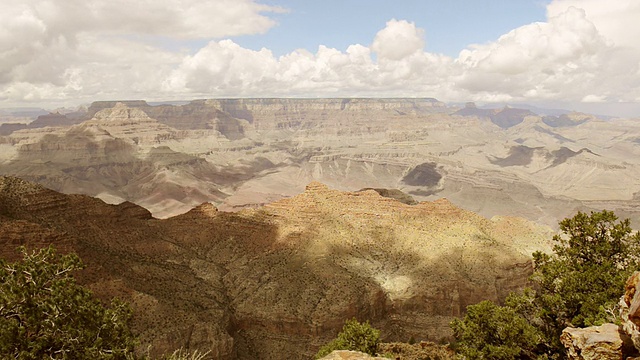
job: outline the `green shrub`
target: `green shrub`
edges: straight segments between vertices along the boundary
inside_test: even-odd
[[[490,350],[496,359],[511,358],[516,353],[528,355],[533,350],[540,357],[559,358],[566,352],[559,339],[562,330],[568,326],[581,327],[596,325],[615,320],[617,302],[624,290],[624,283],[633,271],[640,268],[640,233],[633,233],[628,219],[621,221],[610,211],[586,213],[579,212],[573,217],[560,221],[560,229],[565,234],[554,236],[555,245],[552,254],[534,253],[534,273],[531,278],[533,289],[527,289],[521,294],[512,293],[507,299],[504,308],[484,303],[467,307],[468,312],[464,319],[451,322],[459,347],[459,351],[473,359]],[[531,325],[542,338],[536,347],[532,344]],[[524,341],[516,341],[512,338],[520,330]],[[513,325],[509,325],[508,318],[513,318]],[[527,325],[522,324],[522,319],[526,319]]]
[[[413,336],[412,335],[408,341],[408,344],[412,345],[416,343],[415,337]]]
[[[493,359],[497,360],[536,359],[535,350],[542,339],[542,334],[523,317],[510,308],[496,305],[490,301],[484,301],[474,305],[468,306],[466,315],[462,320],[457,319],[452,322],[451,326],[457,341],[454,346],[455,351],[470,359]]]
[[[316,359],[322,358],[335,350],[347,350],[358,351],[372,355],[376,355],[379,339],[380,331],[370,326],[369,322],[360,323],[355,318],[346,321],[342,330],[335,339],[322,347],[320,349],[316,355]]]
[[[58,256],[53,248],[49,247],[36,252],[29,253],[22,247],[23,260],[11,264],[0,259],[0,358],[6,358],[30,360],[51,359],[124,359],[133,357],[134,339],[128,325],[132,313],[127,305],[116,300],[107,308],[93,298],[89,290],[77,284],[72,276],[72,272],[83,267],[79,259],[75,254]]]

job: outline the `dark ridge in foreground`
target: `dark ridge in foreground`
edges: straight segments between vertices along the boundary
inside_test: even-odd
[[[18,254],[15,250],[20,244],[32,248],[54,244],[61,252],[76,251],[87,266],[78,276],[80,282],[90,287],[101,298],[120,297],[130,302],[134,310],[134,330],[140,334],[142,348],[150,345],[153,356],[181,347],[209,351],[213,359],[304,359],[312,357],[321,345],[333,338],[346,319],[354,317],[368,321],[381,330],[384,341],[405,341],[410,338],[438,340],[449,335],[448,322],[468,305],[484,299],[500,301],[511,291],[524,286],[532,269],[529,254],[534,250],[548,248],[549,231],[519,218],[497,218],[491,221],[456,207],[446,200],[409,205],[381,196],[374,191],[340,192],[318,183],[311,183],[303,194],[253,210],[225,213],[206,203],[182,215],[164,220],[152,218],[147,210],[131,203],[111,205],[85,195],[65,195],[16,178],[0,176],[0,252],[5,259],[15,260]]]

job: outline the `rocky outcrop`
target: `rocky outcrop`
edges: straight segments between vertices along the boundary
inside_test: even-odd
[[[401,202],[408,205],[416,205],[418,202],[411,196],[397,189],[370,188],[365,188],[358,191],[372,190],[384,197],[392,198]]]
[[[6,259],[16,259],[16,246],[38,247],[52,243],[65,251],[76,251],[88,266],[77,277],[103,299],[117,295],[130,302],[134,310],[134,326],[143,347],[151,345],[154,356],[181,347],[211,352],[216,359],[304,359],[312,357],[321,345],[332,339],[347,318],[368,319],[386,341],[414,338],[438,340],[449,333],[449,320],[461,313],[467,305],[486,299],[500,301],[512,290],[524,286],[531,271],[530,247],[548,251],[549,231],[522,219],[500,218],[490,220],[456,207],[446,200],[409,205],[381,196],[376,191],[340,192],[319,183],[310,183],[304,193],[260,208],[231,213],[219,211],[212,204],[203,204],[182,215],[164,220],[152,219],[148,212],[133,204],[108,205],[100,200],[81,195],[66,195],[14,178],[0,176],[0,252]]]
[[[636,271],[627,281],[625,285],[625,292],[619,301],[621,325],[607,324],[585,328],[565,328],[560,339],[567,350],[569,359],[575,360],[590,359],[624,359],[637,358],[640,346],[640,272]]]
[[[448,335],[450,320],[480,298],[490,298],[499,301],[511,290],[522,287],[531,271],[531,264],[523,245],[530,246],[544,237],[542,229],[534,227],[517,234],[513,231],[525,223],[517,219],[501,219],[493,222],[455,207],[446,200],[410,206],[379,195],[375,191],[339,192],[319,183],[310,183],[303,194],[275,202],[257,210],[243,211],[233,218],[217,215],[214,219],[224,222],[226,231],[255,231],[261,236],[253,239],[246,234],[232,235],[236,241],[231,249],[216,247],[201,236],[175,234],[186,242],[194,242],[226,269],[223,281],[229,293],[239,336],[235,338],[242,353],[252,353],[255,357],[273,358],[296,343],[299,352],[311,338],[313,346],[318,346],[336,335],[330,329],[338,328],[346,318],[369,319],[390,340],[405,340],[413,336],[438,340]],[[185,220],[192,217],[206,220],[203,208],[169,221]],[[249,219],[260,219],[261,223],[246,224]],[[206,234],[207,226],[198,226]]]
[[[560,340],[566,348],[568,358],[574,360],[620,360],[625,358],[624,354],[628,353],[627,348],[630,341],[629,337],[622,331],[618,325],[612,324],[604,324],[604,325],[585,328],[566,328],[562,333]]]
[[[355,351],[343,350],[336,350],[326,356],[319,359],[322,360],[384,360],[388,359],[384,357],[374,357],[368,354],[360,352]]]
[[[636,271],[627,281],[625,285],[625,292],[619,303],[620,309],[620,314],[622,322],[622,326],[625,333],[629,335],[636,349],[640,350],[640,272]]]

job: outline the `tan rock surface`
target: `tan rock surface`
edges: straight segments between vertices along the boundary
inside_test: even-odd
[[[388,358],[380,357],[375,357],[365,353],[355,351],[341,350],[336,350],[326,356],[321,358],[320,360],[384,360]]]
[[[626,336],[616,324],[605,324],[604,325],[585,328],[567,328],[563,331],[560,339],[566,348],[568,359],[575,360],[623,360],[624,337]]]
[[[455,207],[448,201],[425,202],[412,206],[381,196],[374,191],[342,192],[311,182],[304,193],[260,208],[232,213],[220,212],[211,204],[201,205],[182,215],[164,220],[152,219],[149,213],[131,203],[108,205],[99,200],[80,195],[64,195],[14,178],[0,177],[0,251],[8,259],[16,258],[15,247],[21,244],[36,246],[53,243],[65,250],[77,251],[88,267],[80,276],[80,282],[89,285],[100,297],[119,296],[131,302],[135,312],[134,327],[140,334],[143,346],[150,344],[157,354],[180,346],[212,352],[217,359],[240,359],[311,358],[322,344],[334,337],[346,319],[356,317],[382,330],[383,340],[405,340],[412,338],[437,340],[449,334],[448,322],[468,305],[486,299],[500,301],[512,290],[522,287],[531,271],[529,252],[532,248],[549,250],[550,230],[519,219],[502,217],[491,220]]]
[[[128,200],[146,207],[156,216],[166,217],[184,212],[203,201],[214,202],[220,209],[231,210],[258,206],[299,193],[310,181],[319,181],[337,189],[351,191],[369,187],[399,189],[423,201],[446,197],[456,205],[488,217],[499,215],[520,216],[552,226],[577,210],[615,210],[622,217],[631,217],[635,225],[640,224],[640,135],[638,120],[601,120],[593,116],[575,113],[557,117],[537,116],[529,111],[509,108],[494,110],[449,108],[434,99],[219,99],[194,101],[188,104],[151,106],[143,101],[114,102],[96,102],[89,107],[84,115],[53,115],[34,121],[35,125],[22,129],[4,129],[0,136],[0,174],[20,176],[66,193],[84,193],[111,201]]]
[[[640,272],[636,271],[627,281],[625,287],[625,293],[621,298],[619,304],[623,330],[628,335],[629,335],[636,349],[640,350]]]

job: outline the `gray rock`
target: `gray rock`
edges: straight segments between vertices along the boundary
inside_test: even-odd
[[[626,336],[618,326],[614,324],[604,324],[604,325],[585,328],[565,328],[560,338],[563,344],[567,349],[567,355],[569,360],[619,360],[623,359],[623,355]]]

